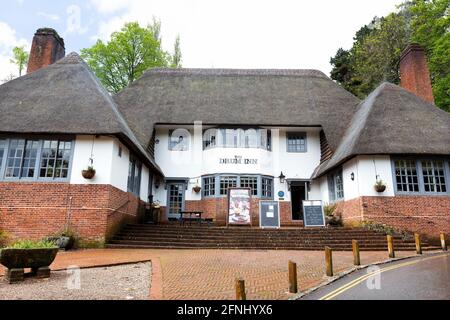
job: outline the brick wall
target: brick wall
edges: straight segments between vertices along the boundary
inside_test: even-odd
[[[123,223],[130,222],[138,222],[142,213],[143,203],[134,195],[124,192],[109,185],[73,185],[61,183],[16,183],[0,182],[0,230],[6,231],[10,235],[10,240],[21,239],[27,239],[38,240],[64,230],[66,225],[69,220],[70,226],[77,234],[83,242],[96,243],[102,243],[119,230]]]
[[[216,198],[204,199],[200,201],[186,201],[186,206],[185,204],[186,211],[203,211],[203,218],[208,219],[212,219],[217,226],[224,226],[227,224],[228,208],[228,198]],[[293,221],[292,218],[291,202],[280,202],[280,210],[281,226],[303,226],[303,221]],[[254,198],[252,201],[251,214],[252,212],[252,226],[259,226],[259,205],[260,199]]]
[[[399,229],[422,234],[432,238],[438,238],[440,231],[450,235],[450,196],[397,196],[393,197],[363,197],[344,202],[338,203],[337,212],[342,214],[344,222],[365,220],[385,224]]]

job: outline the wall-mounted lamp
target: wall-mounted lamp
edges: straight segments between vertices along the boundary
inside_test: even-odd
[[[282,184],[286,183],[285,182],[286,177],[283,173],[282,171],[279,177],[281,185]]]
[[[355,179],[355,175],[352,171],[351,176],[351,180],[354,181]]]

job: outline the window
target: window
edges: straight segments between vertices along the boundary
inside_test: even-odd
[[[272,177],[256,175],[222,175],[207,176],[203,177],[203,197],[222,197],[228,195],[228,188],[249,188],[252,192],[252,196],[256,197],[272,199],[274,192],[273,193],[274,180]]]
[[[208,177],[203,179],[203,194],[206,198],[207,197],[215,196],[215,181],[216,181],[215,177]]]
[[[130,192],[138,196],[140,195],[141,173],[142,175],[142,165],[140,161],[135,157],[131,154],[129,163],[128,180],[128,192]]]
[[[44,178],[50,178],[54,179],[61,178],[67,178],[69,171],[69,166],[72,146],[72,142],[68,141],[49,140],[45,140],[43,143],[40,166],[40,172],[39,177]]]
[[[0,179],[4,178],[8,180],[24,179],[31,180],[56,180],[60,181],[68,179],[72,155],[73,142],[69,140],[46,140],[13,138],[9,139],[0,140]]]
[[[175,129],[177,130],[173,130],[169,131],[169,150],[172,151],[189,151],[190,145],[190,132],[184,129]]]
[[[425,192],[442,193],[447,192],[445,176],[445,167],[443,161],[432,161],[428,160],[421,162],[422,166],[423,177],[424,187]]]
[[[234,188],[238,186],[238,180],[236,176],[221,176],[220,179],[220,195],[228,195],[228,189],[230,188]]]
[[[262,197],[265,198],[272,198],[273,196],[273,179],[269,178],[264,178],[263,176],[262,181]]]
[[[330,200],[332,201],[336,201],[344,199],[344,195],[343,176],[342,169],[330,174],[329,173],[328,180],[329,186]]]
[[[4,155],[5,157],[6,145],[6,140],[0,140],[0,172],[1,172],[3,163]]]
[[[203,139],[203,146],[204,150],[216,147],[229,148],[237,148],[260,149],[271,151],[272,146],[271,131],[266,129],[251,128],[247,129],[240,129],[222,128],[220,129],[209,129],[204,132]]]
[[[397,192],[419,192],[419,184],[418,173],[415,160],[396,160],[395,163],[395,169]]]
[[[258,177],[252,176],[244,176],[240,178],[240,187],[243,188],[250,188],[253,196],[257,196],[258,194]]]
[[[292,133],[287,133],[287,152],[290,153],[303,153],[307,152],[306,135],[306,133],[298,132],[294,133],[290,132]]]

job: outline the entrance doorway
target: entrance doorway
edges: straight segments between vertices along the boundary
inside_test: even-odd
[[[167,184],[168,198],[168,205],[167,203],[168,211],[168,219],[171,220],[180,219],[180,213],[184,210],[185,202],[185,194],[186,184],[177,182],[170,182]]]
[[[292,221],[300,221],[304,219],[303,206],[303,201],[308,200],[308,190],[309,182],[291,182],[291,186],[290,188],[291,192],[292,214]]]

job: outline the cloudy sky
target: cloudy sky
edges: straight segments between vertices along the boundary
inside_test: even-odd
[[[155,16],[162,21],[163,47],[171,52],[176,35],[180,34],[184,67],[227,68],[307,68],[318,69],[328,74],[330,70],[329,60],[339,47],[350,48],[355,32],[363,25],[369,23],[374,16],[383,16],[395,10],[401,0],[202,0],[10,0],[0,0],[1,5],[0,18],[0,81],[11,74],[17,74],[16,68],[9,63],[12,47],[22,44],[29,49],[35,30],[40,27],[54,27],[65,40],[67,52],[76,51],[94,44],[98,38],[107,39],[112,32],[118,30],[125,22],[138,21],[145,26]]]

